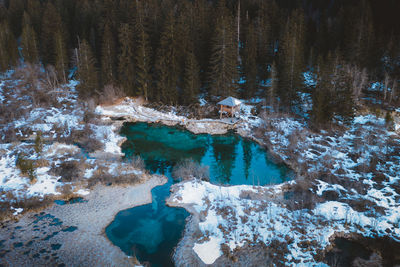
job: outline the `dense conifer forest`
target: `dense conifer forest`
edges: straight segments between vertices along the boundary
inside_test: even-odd
[[[188,105],[197,101],[199,93],[211,100],[218,96],[234,96],[247,99],[256,97],[264,99],[273,110],[296,113],[303,93],[310,95],[313,103],[309,118],[317,126],[333,120],[347,120],[352,117],[354,105],[373,82],[378,81],[384,85],[383,91],[374,97],[379,98],[382,106],[389,107],[399,101],[398,84],[400,77],[400,24],[396,13],[400,10],[400,1],[346,0],[321,1],[317,0],[290,1],[262,0],[222,0],[218,1],[196,0],[148,0],[144,1],[120,0],[2,0],[0,4],[0,70],[4,71],[24,62],[33,64],[40,63],[60,84],[70,77],[80,79],[79,92],[83,99],[102,94],[102,88],[109,86],[120,87],[128,96],[142,96],[150,101],[173,105]],[[314,82],[305,83],[305,72]]]

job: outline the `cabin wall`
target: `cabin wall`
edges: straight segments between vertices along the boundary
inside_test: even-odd
[[[222,105],[220,105],[220,117],[222,117],[222,113],[225,112],[226,112],[232,116],[233,116],[233,114],[237,111],[239,111],[239,106],[240,108],[239,104],[238,106],[231,107]]]

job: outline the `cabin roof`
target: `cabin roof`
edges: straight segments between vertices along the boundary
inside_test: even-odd
[[[217,103],[218,105],[222,105],[232,107],[234,107],[241,104],[241,101],[233,97],[227,97],[227,98]]]

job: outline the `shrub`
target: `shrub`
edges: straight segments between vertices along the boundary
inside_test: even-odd
[[[0,201],[0,223],[13,217],[14,210],[10,208],[13,207],[14,209],[21,208],[23,209],[23,212],[32,211],[38,211],[42,209],[47,207],[53,203],[53,198],[50,196],[46,196],[43,198],[37,196],[33,197],[25,198],[21,196],[17,197],[10,191],[6,193],[6,197],[7,201]],[[5,191],[0,190],[0,195]]]
[[[100,149],[104,146],[103,145],[100,141],[93,137],[93,132],[89,125],[85,125],[84,129],[82,130],[73,130],[71,133],[69,142],[71,143],[75,143],[77,144],[87,152],[90,153]]]
[[[136,169],[143,170],[145,170],[145,163],[143,159],[139,156],[136,156],[132,158],[131,161],[132,166]]]
[[[191,159],[185,159],[174,166],[172,173],[172,177],[177,180],[184,180],[193,178],[197,178],[199,179],[208,181],[209,179],[209,167],[207,166],[203,166],[196,162]]]
[[[123,90],[122,89],[111,84],[108,84],[107,86],[106,84],[101,95],[100,93],[99,100],[99,102],[102,104],[112,104],[118,99],[126,96]]]
[[[15,128],[13,126],[9,126],[7,127],[2,127],[2,129],[0,129],[0,140],[3,142],[7,143],[11,143],[17,141],[18,139],[17,137]],[[1,114],[1,110],[0,112]]]
[[[395,127],[394,126],[394,120],[390,112],[388,112],[390,111],[386,112],[385,118],[385,122],[387,129],[391,130],[392,131],[393,131]]]
[[[35,139],[34,148],[36,153],[39,154],[41,153],[43,149],[43,145],[42,134],[41,132],[37,132],[36,135]]]
[[[47,159],[39,158],[41,159],[37,159],[35,162],[35,166],[36,168],[45,167],[49,166],[50,163],[49,162]]]
[[[139,182],[140,180],[139,176],[133,174],[114,176],[106,172],[102,171],[101,171],[99,172],[98,172],[94,175],[88,180],[88,188],[92,188],[98,184],[107,185],[107,186],[114,185],[124,185],[135,184]]]
[[[19,154],[17,158],[16,165],[20,170],[23,175],[27,175],[32,183],[34,183],[36,180],[36,174],[35,165],[35,161],[27,158],[22,154]]]
[[[79,180],[81,176],[81,169],[80,162],[76,161],[64,161],[58,166],[54,166],[52,167],[52,171],[55,175],[60,176],[61,176],[61,181],[64,182],[70,182]]]
[[[53,202],[53,200],[51,196],[45,196],[44,198],[38,197],[33,197],[21,199],[20,198],[14,206],[13,204],[13,207],[18,208],[23,208],[24,210],[24,212],[29,211],[36,211],[46,207],[52,204]]]
[[[73,190],[71,189],[73,189],[71,185],[69,184],[65,184],[60,187],[59,186],[59,191],[60,191],[63,197],[67,197],[73,195]]]
[[[291,187],[287,194],[289,196],[287,200],[286,198],[286,204],[288,209],[292,210],[309,209],[313,209],[318,202],[320,202],[320,200],[318,196],[313,193],[309,190],[312,186],[311,181],[298,179]]]

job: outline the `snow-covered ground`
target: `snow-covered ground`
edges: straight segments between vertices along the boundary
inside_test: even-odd
[[[285,258],[288,263],[316,264],[314,257],[317,249],[323,249],[330,244],[329,238],[336,232],[361,234],[365,236],[388,236],[400,242],[399,224],[400,220],[399,188],[393,190],[393,185],[398,184],[400,180],[400,154],[395,152],[400,149],[400,140],[397,134],[386,129],[384,119],[371,115],[360,115],[354,118],[352,125],[343,131],[314,133],[308,130],[304,122],[288,117],[270,117],[265,121],[252,114],[252,104],[242,104],[240,115],[241,120],[235,127],[251,135],[253,127],[266,127],[265,137],[274,152],[287,162],[295,161],[301,166],[303,173],[316,174],[309,191],[319,200],[312,209],[291,210],[279,203],[245,199],[239,197],[242,191],[273,190],[277,194],[281,193],[281,185],[264,188],[254,188],[247,186],[219,187],[208,183],[194,181],[184,183],[172,200],[180,205],[193,204],[198,213],[207,213],[206,218],[198,225],[204,236],[192,248],[206,264],[212,264],[222,253],[220,244],[227,244],[232,251],[249,240],[262,241],[267,245],[274,240],[285,242],[293,240],[288,246],[289,250]],[[189,120],[172,112],[164,113],[142,106],[132,99],[126,98],[120,104],[106,107],[97,107],[96,112],[104,116],[130,118],[134,120],[155,122],[160,121],[173,121],[185,126],[189,121],[196,124],[198,128],[203,127],[202,122],[219,120]],[[324,195],[332,190],[340,196],[334,201],[324,201]],[[379,156],[375,171],[367,167]],[[309,241],[313,249],[306,249],[303,242]],[[359,210],[359,205],[366,206],[364,211]],[[209,131],[211,124],[204,129]],[[319,176],[328,172],[330,175]],[[303,230],[299,230],[299,222]]]
[[[89,122],[85,122],[85,105],[78,100],[77,81],[72,80],[67,84],[54,89],[55,93],[51,95],[47,95],[48,88],[39,80],[38,85],[32,89],[27,89],[25,84],[24,77],[16,76],[13,71],[0,76],[0,102],[3,109],[10,113],[11,117],[4,113],[0,119],[1,128],[0,143],[0,202],[15,201],[33,197],[57,196],[63,194],[63,187],[70,186],[73,193],[83,195],[89,194],[84,181],[96,175],[107,174],[112,176],[127,175],[131,174],[140,175],[141,171],[134,169],[130,164],[117,160],[123,156],[120,145],[124,139],[118,133],[118,129],[106,118],[93,120]],[[91,130],[91,138],[96,139],[100,146],[94,156],[88,156],[87,152],[76,144],[76,139],[83,135],[87,127]],[[73,181],[66,181],[62,179],[63,172],[72,171],[67,169],[60,171],[64,162],[71,162],[77,169],[73,175],[78,177],[72,177]],[[23,173],[18,164],[18,159],[22,159],[31,164],[31,175]],[[37,152],[35,141],[40,134],[40,147]],[[18,215],[22,210],[16,209],[13,214]],[[42,99],[34,98],[43,93]],[[31,96],[29,90],[36,90]],[[11,194],[15,200],[9,198]]]
[[[274,194],[281,193],[282,184],[268,188],[264,187],[253,187],[245,185],[239,186],[223,187],[200,181],[194,180],[181,184],[178,191],[174,194],[172,202],[182,205],[192,205],[198,213],[205,214],[205,218],[198,224],[203,236],[194,245],[193,250],[205,264],[211,264],[222,255],[221,244],[227,245],[232,251],[248,242],[256,243],[261,241],[267,245],[276,240],[287,244],[289,253],[286,254],[285,264],[317,265],[321,266],[325,264],[314,260],[318,249],[323,249],[330,244],[330,238],[335,232],[346,233],[357,233],[367,236],[380,236],[387,235],[387,229],[391,230],[391,237],[400,240],[400,229],[394,224],[400,220],[400,211],[398,207],[386,216],[374,217],[367,216],[362,212],[357,212],[345,203],[337,201],[329,201],[318,204],[313,210],[289,210],[285,206],[270,200],[250,199],[242,197],[250,192],[255,192],[273,190]]]
[[[249,132],[252,127],[260,125],[262,121],[259,117],[252,115],[252,110],[254,107],[253,102],[261,101],[258,99],[253,99],[250,104],[243,102],[240,111],[234,119],[224,118],[223,120],[217,119],[189,119],[183,116],[178,116],[173,109],[167,113],[158,111],[151,108],[145,107],[136,99],[126,97],[119,102],[113,105],[103,106],[98,106],[95,111],[98,115],[111,118],[116,118],[123,117],[130,121],[157,122],[162,122],[166,124],[174,125],[178,124],[183,126],[195,133],[205,133],[220,134],[225,133],[234,123],[236,128]]]
[[[271,150],[288,162],[298,162],[303,173],[315,174],[309,193],[315,195],[319,202],[313,208],[294,210],[277,201],[242,198],[244,193],[282,195],[283,185],[264,187],[238,186],[222,187],[199,181],[191,181],[180,184],[172,200],[181,205],[192,204],[197,212],[206,215],[199,227],[205,237],[195,243],[193,249],[205,263],[210,264],[222,255],[221,244],[225,244],[232,250],[250,241],[261,241],[268,245],[275,240],[287,243],[289,252],[284,260],[289,263],[317,264],[314,259],[316,251],[308,247],[324,249],[329,243],[329,239],[335,232],[358,233],[367,236],[388,236],[400,242],[400,187],[400,143],[398,134],[386,130],[384,119],[371,115],[360,115],[355,118],[353,124],[345,131],[315,133],[308,130],[304,123],[289,117],[271,117],[265,121],[252,114],[252,103],[242,105],[239,122],[235,127],[251,136],[253,127],[265,127],[265,135],[257,138],[268,141]],[[84,122],[84,108],[77,99],[76,82],[72,81],[62,88],[63,94],[56,96],[56,105],[34,107],[30,100],[15,88],[20,81],[10,74],[0,77],[0,102],[9,106],[17,101],[25,101],[25,113],[2,125],[4,134],[9,128],[15,131],[18,141],[6,141],[8,136],[2,134],[0,142],[0,201],[7,201],[7,194],[11,193],[18,198],[61,194],[61,187],[71,185],[76,194],[86,194],[90,192],[83,187],[81,182],[103,173],[115,176],[131,174],[138,175],[142,173],[125,163],[114,160],[122,155],[120,145],[123,140],[116,132],[117,128],[109,117],[124,117],[147,122],[169,121],[187,126],[191,122],[208,133],[214,123],[221,122],[213,119],[190,120],[173,112],[165,113],[143,106],[134,99],[126,98],[119,103],[111,106],[98,106],[94,113],[103,118],[94,123]],[[74,143],[62,143],[75,131],[84,131],[86,123],[93,132],[93,137],[101,142],[102,146],[98,151],[106,153],[100,158],[93,158]],[[62,181],[55,171],[64,162],[79,162],[82,181],[78,184]],[[24,153],[26,159],[37,163],[33,181],[21,172],[17,165],[17,158]],[[34,138],[40,131],[45,141],[41,152],[34,151]],[[334,201],[323,200],[326,192],[336,192],[338,196]],[[22,212],[21,208],[11,207],[12,212],[16,215]],[[362,204],[364,200],[364,210],[357,209],[354,203]],[[109,154],[115,156],[113,161],[108,159]],[[312,86],[312,76],[306,76],[309,81]]]
[[[273,151],[288,162],[297,160],[307,174],[316,174],[315,178],[311,177],[312,185],[309,189],[309,194],[313,194],[317,202],[313,208],[289,209],[282,203],[273,198],[268,200],[251,199],[242,197],[250,192],[259,192],[264,190],[263,199],[271,191],[276,195],[282,194],[282,185],[263,187],[240,186],[222,187],[195,180],[179,184],[175,190],[171,201],[179,206],[192,205],[197,212],[206,216],[198,225],[203,235],[194,245],[193,250],[205,264],[211,264],[222,255],[221,245],[226,244],[232,251],[246,242],[254,243],[261,241],[268,245],[275,240],[288,244],[288,252],[285,259],[286,264],[323,265],[314,258],[318,250],[323,250],[328,246],[334,233],[354,233],[369,237],[388,236],[400,242],[400,186],[400,140],[398,135],[386,129],[384,119],[371,115],[358,115],[349,129],[331,134],[325,131],[314,133],[306,129],[303,123],[289,117],[267,119],[265,135]],[[324,194],[335,191],[338,196],[336,200],[325,200]],[[375,163],[377,169],[370,168]]]
[[[387,231],[393,233],[393,238],[400,241],[400,233],[398,229],[400,220],[400,205],[398,201],[400,192],[398,185],[400,181],[400,137],[394,132],[388,131],[385,126],[384,118],[378,118],[374,115],[360,115],[355,117],[353,123],[347,130],[331,134],[323,131],[318,134],[302,129],[301,124],[290,119],[276,119],[271,124],[280,129],[284,128],[288,131],[281,130],[282,134],[278,135],[273,131],[267,131],[266,135],[271,142],[274,150],[284,157],[295,156],[304,173],[315,174],[318,178],[314,182],[313,192],[321,196],[326,192],[332,191],[337,193],[342,204],[355,202],[359,203],[368,202],[366,214],[370,217],[377,217],[380,225],[376,230],[378,235],[390,235]]]
[[[57,96],[56,106],[33,107],[33,103],[26,106],[20,107],[25,102],[17,102],[22,99],[29,103],[29,99],[24,96],[24,87],[20,88],[19,83],[12,75],[4,75],[0,83],[2,85],[0,91],[3,96],[5,108],[14,104],[17,108],[24,109],[26,112],[13,120],[7,122],[3,127],[3,133],[1,137],[3,142],[0,146],[0,187],[4,193],[9,191],[17,197],[24,197],[52,195],[56,195],[61,194],[57,188],[64,184],[59,181],[60,177],[51,172],[51,163],[59,164],[61,162],[57,159],[62,156],[65,161],[70,157],[74,156],[80,150],[77,146],[53,143],[53,140],[70,135],[72,130],[81,130],[83,127],[81,123],[83,119],[83,111],[77,102],[76,81],[72,81],[62,88],[62,95]],[[34,162],[34,172],[35,180],[31,181],[31,179],[21,172],[17,165],[18,157],[23,157],[27,160]],[[15,132],[17,140],[22,140],[22,142],[4,143],[10,133],[5,132],[10,128]],[[41,134],[41,138],[42,148],[40,152],[36,152],[32,143],[38,134]],[[10,107],[9,112],[17,112]],[[60,154],[60,148],[66,154]],[[3,193],[2,199],[6,200],[5,195]],[[47,139],[49,143],[42,141]],[[27,143],[24,139],[28,139]]]
[[[173,112],[166,113],[160,112],[150,108],[145,107],[139,104],[136,100],[132,98],[126,97],[119,103],[114,105],[106,106],[97,106],[95,112],[103,116],[118,117],[127,117],[139,121],[156,122],[162,120],[182,121],[186,117],[178,116]]]

